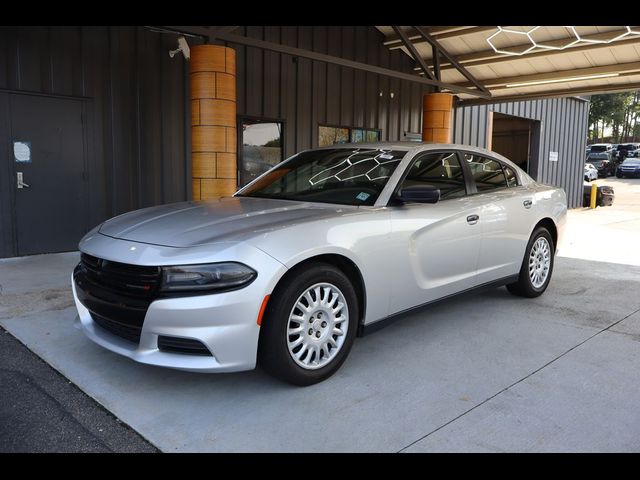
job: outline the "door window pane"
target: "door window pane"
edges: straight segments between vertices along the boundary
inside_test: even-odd
[[[242,127],[242,154],[239,160],[239,185],[242,187],[283,160],[282,141],[282,123],[278,122],[271,122],[256,120],[243,119],[241,123]]]
[[[494,160],[473,154],[465,153],[465,158],[471,170],[478,192],[484,192],[507,187],[507,182],[500,163]]]
[[[415,160],[402,184],[401,188],[417,185],[426,185],[440,189],[440,195],[442,200],[451,198],[460,197],[466,195],[465,183],[462,169],[457,156],[454,152],[446,152],[442,153],[429,153],[421,156]]]

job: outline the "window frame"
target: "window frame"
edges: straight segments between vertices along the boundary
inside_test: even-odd
[[[404,170],[401,176],[398,180],[391,193],[387,206],[400,206],[395,203],[401,187],[413,165],[424,155],[448,153],[455,154],[462,169],[465,188],[465,195],[457,197],[439,200],[438,203],[451,200],[458,200],[473,195],[470,191],[469,173],[468,166],[463,164],[464,157],[461,155],[459,150],[443,148],[439,149],[421,151],[414,155],[410,162]]]
[[[243,131],[241,132],[239,128],[242,124],[244,120],[248,120],[258,123],[280,123],[282,126],[280,139],[281,141],[281,158],[277,165],[288,159],[285,153],[286,141],[286,121],[282,119],[249,115],[239,115],[236,115],[236,189],[244,188],[245,187],[240,185],[241,173],[241,163],[244,156],[243,150]]]
[[[489,155],[468,150],[458,150],[458,154],[464,170],[468,178],[467,184],[472,186],[472,192],[467,195],[475,195],[516,188],[522,186],[522,185],[518,172],[511,166],[507,165],[499,159]],[[479,191],[472,171],[465,158],[465,154],[476,155],[497,162],[500,166],[506,182],[505,186],[490,190],[484,191]],[[510,187],[506,176],[505,167],[510,168],[514,173],[516,180],[516,186]]]

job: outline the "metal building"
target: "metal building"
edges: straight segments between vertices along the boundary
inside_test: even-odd
[[[468,106],[456,108],[454,120],[454,142],[478,146],[496,151],[511,159],[538,181],[544,183],[563,187],[567,194],[569,209],[582,206],[583,179],[581,174],[584,163],[587,136],[589,101],[579,97],[562,98],[544,99]]]
[[[492,148],[518,161],[538,180],[566,188],[571,208],[579,205],[588,102],[574,95],[630,89],[638,84],[637,64],[628,60],[640,42],[640,34],[630,27],[586,27],[568,34],[563,27],[535,27],[535,35],[497,32],[503,39],[491,50],[486,41],[501,27],[481,26],[406,27],[388,26],[242,26],[226,27],[197,26],[91,27],[0,27],[0,257],[73,250],[83,233],[107,218],[136,208],[189,199],[212,198],[230,193],[278,161],[302,149],[344,141],[413,140],[453,141]],[[522,44],[524,36],[536,44]]]

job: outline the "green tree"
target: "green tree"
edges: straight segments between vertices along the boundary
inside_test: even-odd
[[[589,114],[589,138],[591,141],[604,139],[606,128],[612,127],[612,142],[617,143],[626,142],[628,137],[634,134],[636,125],[640,116],[640,91],[610,94],[598,95],[592,96]]]

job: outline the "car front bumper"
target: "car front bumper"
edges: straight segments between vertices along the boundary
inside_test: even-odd
[[[245,250],[245,262],[258,271],[258,276],[249,286],[234,291],[204,295],[158,299],[151,302],[144,317],[139,343],[127,340],[103,328],[93,320],[91,313],[81,301],[77,291],[78,287],[72,275],[71,283],[80,326],[89,339],[107,349],[141,363],[182,370],[201,372],[231,372],[255,369],[260,326],[256,323],[264,296],[271,293],[277,281],[287,269],[283,265],[258,249],[245,245],[231,248],[234,250]],[[159,335],[200,341],[212,355],[196,355],[161,351],[158,345]],[[150,248],[172,251],[177,249],[149,245],[110,238],[107,242],[121,242],[129,249],[134,245],[139,251]],[[100,246],[94,246],[87,253],[101,258]],[[180,260],[176,259],[171,263],[180,264]]]
[[[628,170],[619,169],[617,173],[624,176],[629,177],[639,177],[640,175],[640,169]]]

